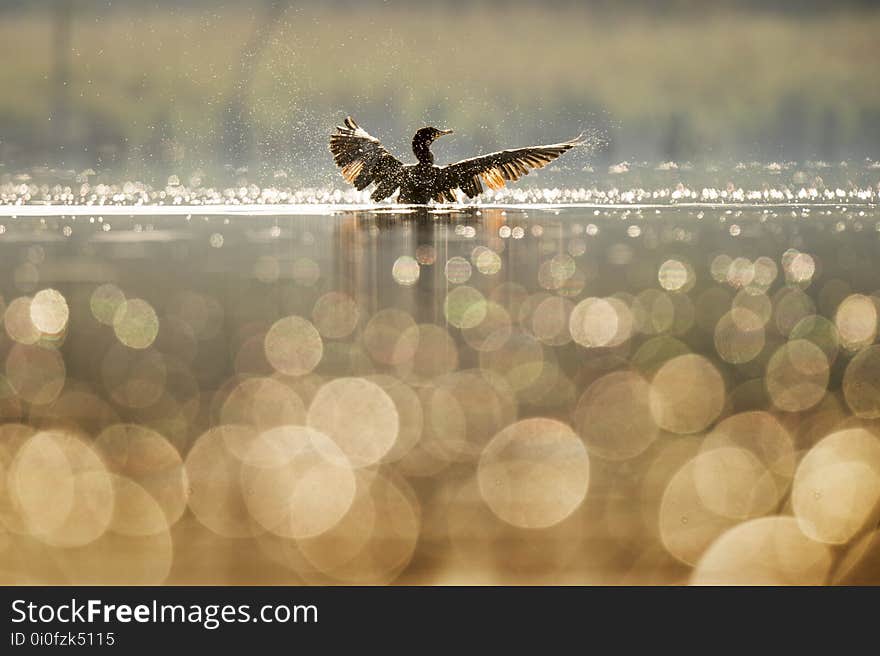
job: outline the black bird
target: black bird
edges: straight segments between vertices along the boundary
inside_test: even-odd
[[[568,150],[584,142],[581,137],[562,143],[506,150],[464,160],[444,166],[436,166],[430,148],[431,142],[453,131],[424,126],[413,136],[412,149],[419,163],[405,165],[388,152],[379,141],[357,125],[350,116],[344,122],[330,138],[330,150],[346,181],[362,191],[372,183],[377,184],[370,197],[377,202],[390,196],[400,187],[398,202],[412,204],[427,204],[431,199],[440,202],[457,202],[455,190],[459,189],[470,198],[483,193],[483,184],[495,190],[505,187],[505,181],[515,181],[533,169],[541,168]]]

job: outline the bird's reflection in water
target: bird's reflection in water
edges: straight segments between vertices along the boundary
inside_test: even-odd
[[[876,582],[880,480],[880,347],[877,343],[880,279],[876,210],[816,209],[809,216],[767,211],[475,207],[392,207],[315,216],[104,217],[101,221],[65,218],[9,222],[0,243],[3,325],[0,337],[0,478],[6,487],[0,502],[0,575],[6,583],[775,583]]]

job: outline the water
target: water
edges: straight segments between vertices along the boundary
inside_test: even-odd
[[[877,342],[880,295],[880,216],[870,183],[808,198],[726,198],[735,204],[668,197],[574,204],[516,204],[427,210],[291,204],[139,207],[111,199],[104,207],[21,205],[0,207],[0,275],[5,332],[0,333],[2,440],[0,463],[10,493],[0,508],[3,581],[19,583],[333,583],[682,583],[690,581],[876,582],[876,512],[880,495],[880,347]]]
[[[583,163],[589,159],[589,152],[576,152],[504,189],[487,191],[469,205],[502,204],[567,204],[638,207],[699,204],[724,205],[877,204],[880,191],[880,162],[869,159],[830,164],[822,161],[710,163],[697,166],[687,162],[618,162],[604,167]],[[118,172],[39,168],[16,172],[0,171],[0,214],[16,215],[16,207],[50,206],[52,215],[62,213],[61,206],[79,208],[159,207],[158,211],[187,213],[186,207],[225,213],[230,211],[292,213],[321,212],[324,205],[372,208],[369,189],[359,192],[343,184],[328,155],[324,163],[320,157],[305,163],[297,170],[249,171],[247,167],[209,174],[199,168],[187,174],[154,175],[151,179],[127,179]],[[301,183],[316,176],[303,172],[315,168],[325,173],[326,183],[320,187]],[[23,210],[37,215],[41,210]]]

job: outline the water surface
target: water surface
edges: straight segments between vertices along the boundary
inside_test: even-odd
[[[652,204],[511,205],[399,210],[358,206],[214,207],[5,207],[0,227],[0,287],[5,330],[0,335],[1,471],[10,492],[2,510],[5,582],[222,583],[677,583],[709,581],[804,583],[876,581],[876,513],[880,491],[880,348],[877,343],[880,291],[880,213],[868,198],[830,198],[688,205]]]

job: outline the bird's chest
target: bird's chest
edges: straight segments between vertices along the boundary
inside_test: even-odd
[[[398,198],[399,202],[421,204],[427,204],[436,194],[436,185],[441,168],[427,164],[421,164],[404,167],[403,178],[400,185],[400,194]]]
[[[420,164],[408,168],[406,172],[407,181],[411,186],[421,188],[428,187],[432,187],[436,181],[440,171],[440,167],[432,165],[424,165]]]

